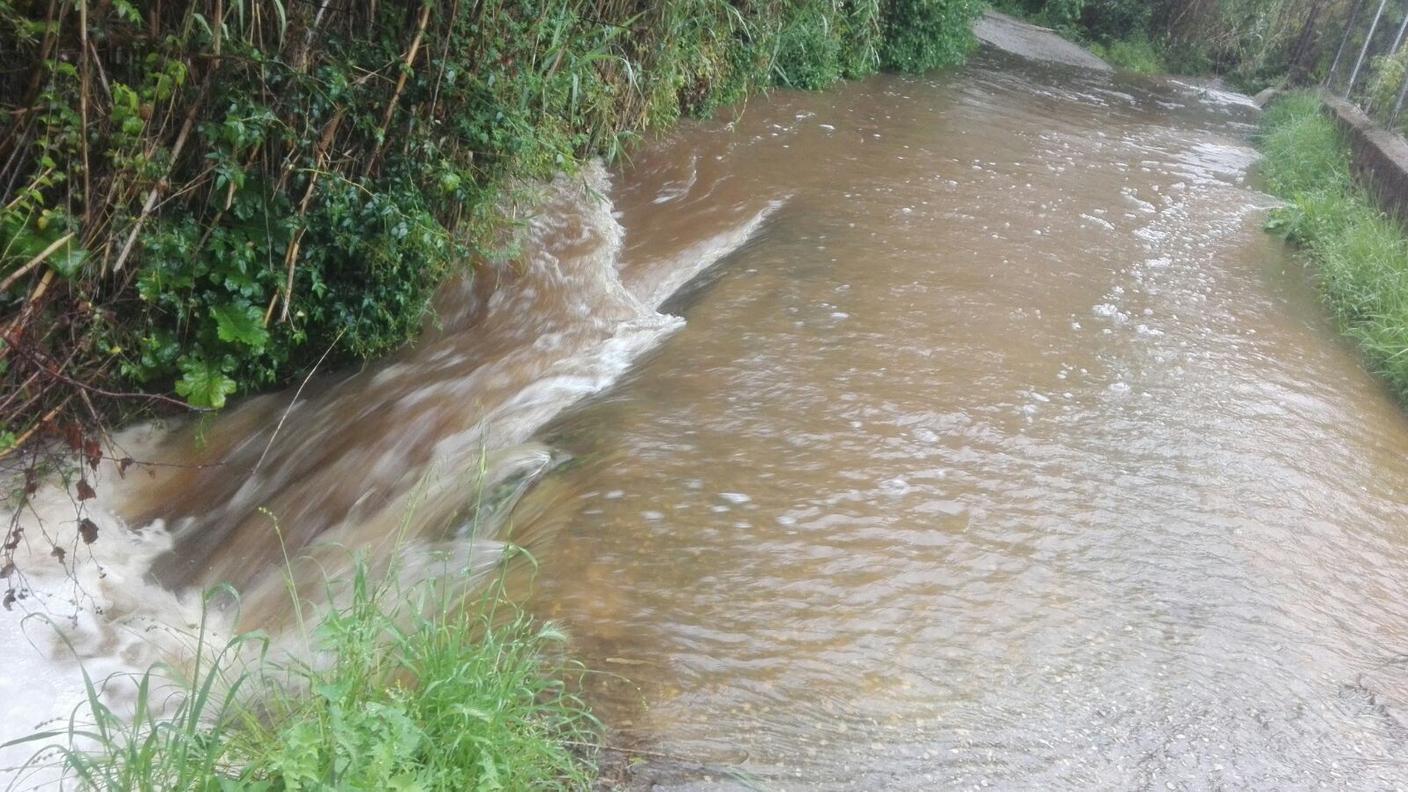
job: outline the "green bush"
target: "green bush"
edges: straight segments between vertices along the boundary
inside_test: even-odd
[[[978,0],[679,0],[651,5],[625,0],[489,0],[469,6],[397,0],[368,4],[287,3],[282,0],[145,4],[125,0],[85,7],[0,0],[0,25],[15,45],[0,50],[0,106],[12,123],[0,146],[0,275],[0,309],[16,324],[17,352],[0,351],[0,430],[14,437],[52,408],[91,418],[73,389],[85,386],[176,393],[194,406],[218,408],[231,396],[288,383],[327,355],[331,365],[380,356],[411,339],[426,320],[432,295],[445,277],[502,262],[500,206],[506,184],[572,170],[587,156],[616,156],[630,138],[689,114],[705,116],[772,84],[814,89],[884,67],[916,72],[958,62],[969,49]],[[65,361],[58,375],[42,361]]]
[[[814,90],[823,88],[841,79],[843,70],[841,65],[842,37],[845,32],[836,9],[828,0],[807,0],[794,6],[785,13],[777,35],[776,55],[773,66],[776,82],[780,85]]]
[[[1105,44],[1091,43],[1091,51],[1116,68],[1146,74],[1164,71],[1161,55],[1157,47],[1147,38],[1130,38],[1111,41]]]
[[[1379,121],[1387,125],[1397,101],[1399,91],[1408,73],[1408,50],[1400,50],[1398,53],[1376,57],[1372,62],[1370,70],[1371,78],[1368,82],[1366,94],[1368,108]]]
[[[884,39],[880,49],[882,67],[901,72],[920,72],[960,63],[975,45],[970,22],[981,10],[980,0],[891,0],[886,7],[883,22]]]
[[[1221,74],[1240,89],[1253,92],[1286,76],[1293,53],[1308,63],[1318,54],[1327,61],[1339,39],[1332,36],[1311,37],[1309,50],[1298,51],[1307,24],[1312,32],[1346,9],[1317,0],[1244,0],[1212,2],[1177,0],[996,0],[994,7],[1053,28],[1104,53],[1111,62],[1134,71],[1162,70],[1184,74]]]
[[[1065,6],[1075,6],[1076,17],[1084,34],[1093,40],[1101,42],[1114,42],[1124,40],[1147,40],[1151,30],[1153,5],[1145,0],[1064,0]]]

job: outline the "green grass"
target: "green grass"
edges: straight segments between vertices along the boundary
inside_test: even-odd
[[[1145,74],[1151,74],[1169,71],[1165,67],[1159,50],[1152,41],[1145,37],[1132,37],[1127,39],[1114,40],[1107,43],[1093,42],[1088,45],[1092,52],[1116,68],[1122,70]]]
[[[1303,248],[1318,268],[1323,294],[1345,332],[1359,343],[1370,366],[1386,380],[1401,399],[1408,399],[1408,240],[1401,225],[1384,214],[1365,191],[1351,179],[1349,146],[1312,93],[1293,93],[1279,99],[1263,117],[1257,143],[1265,155],[1261,170],[1267,189],[1288,202],[1272,214],[1267,227]]]
[[[1146,74],[1169,72],[1162,48],[1148,36],[1146,20],[1140,21],[1137,3],[1107,3],[1102,9],[1100,29],[1091,29],[1082,23],[1082,2],[1067,0],[1044,1],[1040,0],[993,0],[990,4],[994,9],[1051,29],[1070,41],[1088,49],[1103,60],[1120,70]],[[1135,18],[1126,19],[1130,14],[1117,12],[1125,5],[1136,7]]]
[[[362,565],[341,598],[350,604],[329,613],[309,638],[315,650],[312,661],[275,659],[261,636],[247,634],[215,648],[202,624],[194,663],[185,671],[159,666],[133,680],[118,676],[99,683],[85,676],[88,698],[64,728],[19,740],[43,749],[32,761],[32,769],[56,765],[81,789],[114,792],[329,790],[549,790],[589,788],[595,776],[592,748],[597,744],[598,726],[570,686],[581,670],[562,658],[563,636],[549,625],[536,624],[495,591],[465,607],[444,584],[428,583],[403,591],[393,580],[374,585]],[[135,715],[123,715],[104,703],[103,688],[135,682]]]

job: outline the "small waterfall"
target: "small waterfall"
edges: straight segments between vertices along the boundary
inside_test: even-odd
[[[200,590],[226,583],[241,593],[239,607],[215,615],[221,632],[260,628],[277,636],[291,625],[290,579],[303,600],[319,603],[326,580],[349,572],[358,554],[384,565],[395,555],[403,582],[451,570],[469,580],[495,566],[504,545],[497,529],[519,496],[562,458],[530,437],[563,408],[610,385],[641,354],[684,323],[656,309],[675,289],[746,241],[780,200],[748,207],[701,239],[682,241],[674,255],[622,267],[625,232],[609,195],[613,185],[605,167],[597,163],[536,188],[533,213],[520,227],[517,257],[446,284],[437,300],[437,313],[417,343],[354,374],[319,373],[303,386],[250,399],[210,421],[191,421],[169,430],[147,425],[126,431],[117,438],[125,453],[142,462],[121,473],[109,462],[95,472],[100,498],[81,505],[100,538],[62,566],[47,557],[51,544],[35,541],[23,563],[26,610],[56,614],[55,628],[13,615],[0,621],[0,635],[24,658],[15,669],[30,687],[8,705],[8,723],[26,725],[63,714],[81,698],[81,679],[66,659],[69,644],[95,677],[179,657],[201,617]],[[37,494],[31,536],[75,533],[74,503],[56,486]]]

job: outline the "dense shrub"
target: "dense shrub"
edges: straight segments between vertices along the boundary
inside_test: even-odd
[[[975,43],[969,22],[981,7],[979,0],[891,0],[886,9],[881,61],[885,68],[906,72],[924,71],[961,62]]]
[[[797,4],[786,13],[777,35],[777,53],[774,63],[774,70],[778,84],[807,89],[822,88],[840,79],[843,73],[841,59],[845,31],[833,6],[826,0],[806,0]]]
[[[1147,2],[1134,2],[1130,0],[1083,0],[1076,17],[1082,29],[1094,40],[1106,42],[1133,39],[1147,39],[1150,34],[1153,6]],[[1068,5],[1075,4],[1072,0],[1066,0]]]
[[[1324,32],[1340,24],[1337,15],[1348,14],[1348,0],[1090,0],[996,0],[995,7],[1060,30],[1111,55],[1114,64],[1142,71],[1159,68],[1182,73],[1219,73],[1244,89],[1254,90],[1285,76],[1292,65],[1311,72],[1327,64],[1337,42]]]
[[[1092,42],[1089,47],[1095,54],[1116,68],[1141,73],[1154,73],[1166,70],[1161,50],[1146,38],[1115,39],[1107,43]]]
[[[672,124],[682,114],[706,115],[770,84],[814,89],[882,67],[913,71],[955,63],[968,50],[978,0],[604,0],[490,0],[469,4],[390,0],[379,3],[287,3],[282,0],[207,0],[186,4],[122,0],[94,5],[0,0],[0,107],[10,120],[0,144],[0,343],[0,446],[30,434],[42,414],[69,413],[112,388],[173,391],[195,407],[220,407],[230,395],[285,383],[329,352],[332,363],[381,355],[410,339],[424,323],[432,294],[448,272],[502,259],[496,245],[504,184],[572,169],[585,155],[614,155],[631,135]]]

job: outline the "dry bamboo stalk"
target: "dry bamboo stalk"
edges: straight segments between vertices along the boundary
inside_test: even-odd
[[[19,435],[8,449],[0,452],[0,460],[4,460],[26,445],[27,441],[41,428],[54,419],[66,406],[73,395],[69,394],[59,404],[50,410],[30,427]]]
[[[315,166],[310,175],[309,182],[299,205],[298,216],[300,222],[305,217],[327,154],[331,147],[344,112],[340,109],[326,126],[315,151]],[[287,322],[292,297],[294,276],[297,258],[301,245],[301,239],[306,229],[300,224],[288,248],[285,259],[286,277],[286,285],[280,317],[280,322]],[[274,303],[272,298],[269,307],[265,312],[264,323],[268,323]]]
[[[31,271],[46,259],[58,248],[72,239],[74,235],[71,231],[52,243],[46,248],[0,282],[0,292],[4,292],[18,280]]]
[[[428,24],[432,3],[424,2],[418,22],[416,33],[406,56],[391,99],[385,111],[378,140],[368,160],[364,175],[369,173],[374,169],[382,149],[386,135],[400,97],[408,80],[409,73],[418,53]]]
[[[112,269],[114,273],[121,271],[136,242],[141,230],[156,204],[157,199],[168,184],[170,173],[175,166],[195,124],[197,118],[211,87],[213,74],[219,69],[223,24],[223,0],[216,0],[215,22],[212,42],[213,58],[199,94],[191,104],[172,149],[166,175],[155,184],[148,193],[142,209]]]
[[[16,317],[9,324],[4,333],[5,346],[0,349],[0,359],[6,358],[15,347],[14,339],[18,332],[22,331],[32,315],[38,302],[48,290],[55,272],[51,269],[46,271],[44,275],[25,301],[24,306]]]

